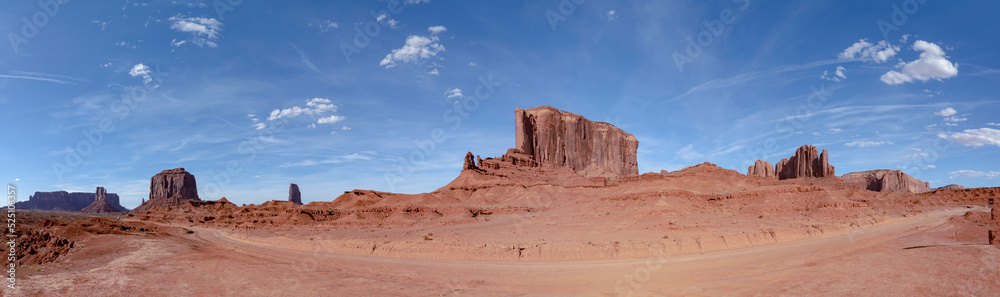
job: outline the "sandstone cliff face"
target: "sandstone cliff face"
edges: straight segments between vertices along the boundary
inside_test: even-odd
[[[79,211],[85,208],[95,201],[95,193],[58,191],[56,192],[35,192],[34,195],[30,195],[28,201],[16,202],[15,209],[56,211]],[[113,193],[106,193],[106,201],[119,212],[129,211],[119,204],[119,195]]]
[[[89,205],[81,210],[79,212],[86,213],[103,213],[122,212],[108,203],[107,195],[106,191],[104,187],[97,187],[95,193],[95,198],[93,202]]]
[[[789,158],[783,159],[777,163],[775,170],[777,176],[779,180],[794,178],[809,177],[822,177],[835,176],[834,166],[829,165],[828,154],[825,148],[820,154],[815,146],[809,145],[805,145],[798,148],[793,156]]]
[[[619,129],[608,123],[590,121],[579,115],[563,111],[547,106],[528,109],[515,108],[515,129],[516,149],[531,157],[541,165],[567,167],[582,175],[589,177],[595,176],[614,177],[638,174],[636,155],[638,142],[634,136]]]
[[[763,160],[757,160],[754,165],[748,167],[747,176],[753,176],[772,177],[770,178],[777,177],[775,173],[774,168],[771,163]]]
[[[165,170],[155,175],[151,178],[149,199],[132,211],[135,212],[142,212],[148,210],[153,207],[171,207],[185,204],[191,201],[201,201],[198,195],[195,177],[181,168],[174,168],[176,169]]]
[[[299,188],[297,184],[291,183],[289,187],[289,194],[288,201],[292,202],[297,205],[301,205],[303,204],[301,200],[301,194]]]
[[[928,183],[918,180],[899,170],[889,170],[884,169],[880,170],[873,170],[849,173],[842,176],[843,180],[850,183],[856,184],[871,191],[884,192],[919,193],[927,192],[931,190]]]

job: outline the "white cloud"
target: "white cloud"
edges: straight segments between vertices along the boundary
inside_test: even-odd
[[[928,165],[924,168],[927,169],[931,169],[936,168],[936,165],[930,164],[932,165]]]
[[[347,126],[342,126],[340,130],[351,130],[351,127]]]
[[[404,5],[410,5],[421,4],[425,4],[430,2],[430,0],[405,0],[404,3]]]
[[[337,109],[337,105],[331,104],[329,99],[319,98],[314,98],[307,101],[305,108],[297,106],[285,109],[276,109],[271,112],[268,119],[270,121],[282,118],[292,118],[301,115],[318,115],[327,112],[335,112]]]
[[[958,73],[957,64],[948,61],[943,50],[938,45],[921,40],[917,40],[912,47],[913,50],[922,52],[917,60],[907,63],[901,63],[896,66],[902,69],[898,71],[893,70],[883,74],[880,80],[885,83],[891,85],[897,85],[911,82],[918,80],[923,82],[931,79],[935,79],[939,81],[956,76]]]
[[[846,79],[846,75],[845,73],[846,69],[842,66],[836,66],[834,76],[829,76],[829,75],[828,71],[824,71],[822,76],[821,77],[821,78],[826,80],[838,82],[842,79]]]
[[[607,13],[608,22],[609,21],[613,21],[617,19],[618,17],[618,16],[615,10],[609,10]]]
[[[876,63],[883,63],[900,51],[900,47],[890,44],[884,40],[880,41],[876,44],[872,44],[865,39],[862,39],[846,49],[838,55],[838,58],[845,60],[854,60],[873,61]]]
[[[171,45],[176,47],[180,47],[181,46],[187,42],[186,40],[181,40],[179,41],[175,39],[172,39],[171,41]]]
[[[411,35],[406,39],[405,44],[402,48],[395,49],[382,60],[380,62],[380,66],[384,66],[387,68],[395,67],[397,61],[407,63],[436,56],[440,52],[445,51],[445,47],[437,42],[439,40],[437,36],[426,37],[422,36]]]
[[[951,179],[958,178],[979,178],[992,179],[996,177],[1000,177],[1000,172],[994,171],[985,172],[973,170],[959,170],[957,171],[953,171],[949,173]]]
[[[152,82],[151,71],[149,67],[140,63],[133,66],[129,72],[129,75],[133,77],[142,77],[144,83],[148,83]]]
[[[102,64],[101,67],[108,68],[113,67],[112,62],[107,62],[109,63]]]
[[[477,66],[478,65],[474,62],[470,62],[468,65],[471,67]]]
[[[685,147],[677,151],[676,155],[680,156],[684,160],[690,161],[691,160],[696,160],[701,159],[706,155],[699,153],[693,149],[693,144]]]
[[[330,115],[332,116],[324,117],[320,118],[317,122],[319,124],[333,124],[338,122],[344,120],[344,116]]]
[[[1000,130],[988,128],[980,128],[978,129],[968,129],[963,131],[950,134],[940,133],[937,135],[941,138],[948,139],[960,144],[967,146],[974,146],[976,147],[984,145],[993,145],[1000,146]]]
[[[951,116],[957,113],[958,112],[954,109],[950,107],[944,109],[934,113],[934,114],[939,116],[946,117]]]
[[[842,129],[838,128],[832,128],[828,130],[831,133],[838,133],[843,131]]]
[[[428,28],[428,30],[432,35],[436,35],[447,31],[446,27],[442,26],[432,26]]]
[[[950,117],[948,117],[944,118],[945,121],[952,122],[958,122],[965,121],[968,119],[966,118],[961,118],[954,116]]]
[[[456,97],[460,98],[464,98],[464,94],[463,96],[462,91],[463,90],[456,88],[448,90],[444,93],[447,95],[447,99],[455,98]]]
[[[854,141],[846,143],[845,144],[846,146],[853,147],[872,147],[886,145],[890,145],[894,143],[890,141],[878,141],[860,140],[858,141]]]
[[[266,124],[264,123],[256,123],[251,126],[254,128],[256,129],[254,130],[261,130],[266,128]]]
[[[389,21],[388,19],[388,23],[390,27],[390,28],[394,29],[398,28],[399,21],[395,19],[390,19]]]
[[[183,17],[179,14],[168,19],[171,23],[170,28],[176,31],[186,33],[190,33],[192,36],[191,42],[199,46],[217,47],[216,41],[221,35],[223,23],[213,18],[195,17]]]
[[[987,125],[994,126],[1000,126],[1000,123],[994,123],[990,122],[992,123],[987,123]]]
[[[428,74],[433,75],[440,75],[440,71],[436,68],[428,72]]]

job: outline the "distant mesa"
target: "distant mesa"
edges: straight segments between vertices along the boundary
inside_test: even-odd
[[[89,205],[81,210],[80,212],[85,213],[106,213],[123,212],[110,204],[109,204],[106,191],[104,187],[97,187],[95,193],[95,198],[93,202]]]
[[[96,194],[93,192],[77,192],[58,191],[54,192],[35,192],[34,195],[30,195],[28,201],[17,202],[14,209],[50,211],[55,211],[78,212],[91,205],[96,200]],[[105,198],[108,204],[112,206],[116,212],[125,212],[129,210],[120,205],[120,199],[118,195],[114,193],[105,193]]]
[[[943,186],[936,189],[937,190],[961,190],[965,189],[965,187],[957,184],[948,184],[950,185]]]
[[[515,108],[515,148],[521,153],[528,156],[540,165],[545,166],[567,167],[585,177],[616,177],[639,174],[636,157],[638,142],[634,136],[608,123],[591,121],[579,115],[559,110],[549,106],[543,106],[527,109]]]
[[[301,194],[298,185],[294,183],[291,183],[289,187],[289,192],[288,201],[289,201],[297,205],[301,205],[303,204],[301,200]]]
[[[841,177],[846,182],[851,183],[872,191],[881,192],[916,193],[921,193],[931,191],[929,184],[912,177],[902,171],[896,170],[881,169],[879,170],[873,170],[858,172],[854,172],[846,174]]]
[[[774,167],[773,171],[770,170],[772,164],[763,160],[757,160],[754,165],[750,166],[748,169],[747,175],[761,176],[766,177],[775,177],[780,180],[809,177],[831,177],[835,176],[835,167],[829,164],[829,153],[824,149],[821,154],[816,147],[811,145],[803,145],[797,149],[795,153],[789,158],[782,159]]]
[[[143,212],[155,207],[172,207],[186,204],[191,201],[201,201],[198,195],[195,176],[189,173],[183,168],[177,168],[162,171],[151,178],[149,199],[144,202],[132,212]]]

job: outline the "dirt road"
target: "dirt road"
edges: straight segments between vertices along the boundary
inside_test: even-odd
[[[963,227],[949,220],[970,211],[983,212],[989,209],[981,208],[941,211],[893,221],[839,235],[756,247],[699,254],[641,259],[562,262],[491,262],[408,259],[326,253],[318,246],[312,249],[296,250],[241,242],[215,230],[187,228],[194,232],[154,239],[127,239],[121,244],[137,246],[135,251],[95,267],[28,277],[22,283],[21,293],[32,295],[179,296],[207,294],[229,296],[625,296],[812,295],[881,295],[898,296],[931,295],[991,295],[1000,291],[1000,249],[985,245],[985,234],[980,242],[958,237]]]

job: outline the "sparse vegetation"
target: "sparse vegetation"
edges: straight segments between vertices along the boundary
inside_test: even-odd
[[[667,235],[665,235],[661,238],[663,239],[667,239],[670,237]]]
[[[433,233],[427,233],[427,234],[423,236],[424,240],[433,240],[432,235],[433,237]]]

